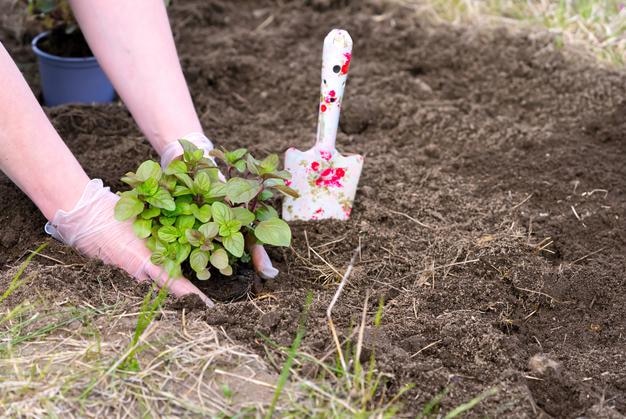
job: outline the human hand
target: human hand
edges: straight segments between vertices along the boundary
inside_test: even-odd
[[[59,210],[45,228],[46,232],[66,244],[76,248],[80,252],[90,257],[99,258],[105,263],[120,267],[139,281],[152,280],[160,286],[167,286],[171,293],[179,297],[188,294],[196,294],[210,307],[214,303],[187,279],[183,277],[177,278],[169,278],[164,269],[150,263],[151,252],[146,246],[144,241],[136,236],[133,230],[131,221],[120,222],[114,218],[114,206],[120,198],[105,187],[100,179],[92,179],[87,185],[80,200],[70,212]]]
[[[263,246],[252,241],[246,242],[246,247],[251,256],[253,266],[258,275],[264,279],[273,279],[278,275],[279,271],[273,266],[268,254]],[[182,138],[192,143],[197,147],[205,151],[205,156],[214,162],[213,158],[209,156],[209,152],[214,148],[212,142],[202,133],[195,132],[184,136]],[[161,157],[161,167],[166,168],[172,160],[179,157],[184,153],[180,142],[176,141],[169,144],[165,149]],[[220,173],[221,178],[225,181],[224,175]]]

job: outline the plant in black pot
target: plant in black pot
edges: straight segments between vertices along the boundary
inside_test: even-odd
[[[279,169],[279,158],[275,153],[262,160],[257,160],[245,149],[230,151],[213,150],[210,154],[224,165],[223,177],[214,162],[203,156],[203,152],[188,141],[180,140],[184,153],[181,160],[174,160],[163,170],[157,162],[150,160],[143,162],[135,172],[128,173],[121,180],[131,186],[131,190],[123,192],[115,208],[115,216],[120,221],[133,220],[134,231],[141,238],[147,239],[147,246],[152,252],[152,262],[163,267],[172,278],[185,274],[210,296],[215,297],[215,283],[225,288],[232,285],[228,278],[249,274],[250,255],[246,251],[246,244],[256,243],[277,246],[290,246],[291,232],[287,223],[281,219],[271,203],[276,196],[281,194],[297,197],[297,192],[287,186],[290,176],[289,172]]]
[[[53,106],[68,103],[104,103],[114,101],[116,92],[94,57],[77,24],[67,0],[27,0],[29,14],[39,25],[44,30],[32,40],[31,46],[38,59],[41,85],[44,104],[48,106]]]

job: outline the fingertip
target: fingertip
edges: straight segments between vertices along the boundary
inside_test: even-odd
[[[278,269],[274,268],[268,254],[262,245],[254,244],[250,248],[253,265],[257,273],[261,278],[266,279],[274,279],[279,273]]]
[[[264,266],[257,270],[258,275],[262,278],[267,280],[269,279],[273,279],[278,275],[279,271],[279,270],[270,265],[271,266]]]

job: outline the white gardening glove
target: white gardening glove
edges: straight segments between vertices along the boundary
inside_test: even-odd
[[[132,221],[119,222],[114,218],[114,207],[120,198],[105,187],[100,179],[94,179],[89,181],[80,199],[74,208],[68,212],[59,209],[51,221],[46,224],[45,231],[62,242],[75,248],[84,255],[100,259],[104,262],[121,268],[140,281],[151,279],[160,286],[166,285],[174,295],[181,296],[193,293],[201,297],[208,306],[213,306],[211,300],[207,297],[187,279],[182,277],[170,279],[163,269],[150,262],[151,252],[146,246],[144,241],[136,236],[132,228]]]
[[[274,268],[266,251],[262,245],[252,243],[247,245],[248,250],[251,256],[254,269],[261,278],[266,279],[273,279],[278,275],[279,271]],[[206,157],[215,162],[208,154],[214,148],[212,142],[203,134],[198,132],[194,132],[181,137],[192,143],[200,149],[204,150]],[[162,168],[166,168],[171,161],[183,154],[183,149],[177,140],[167,145],[161,156],[161,164]],[[225,179],[221,173],[220,174],[221,178]]]

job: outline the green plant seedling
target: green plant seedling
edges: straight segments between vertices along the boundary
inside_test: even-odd
[[[120,193],[121,197],[115,208],[115,218],[120,221],[133,220],[133,228],[137,236],[146,240],[147,246],[152,252],[152,262],[165,268],[167,273],[173,277],[182,275],[182,267],[187,265],[194,271],[197,278],[203,280],[210,279],[211,271],[217,270],[225,276],[232,275],[234,263],[248,263],[251,256],[245,251],[245,244],[255,243],[288,247],[291,242],[291,231],[287,223],[280,218],[271,201],[276,195],[298,196],[286,183],[290,178],[289,172],[279,169],[279,157],[273,153],[262,160],[255,159],[247,150],[242,148],[233,151],[213,150],[210,155],[225,165],[225,176],[221,176],[219,169],[211,159],[204,157],[202,150],[185,140],[179,140],[184,152],[181,160],[174,160],[163,170],[159,164],[151,160],[143,162],[135,172],[128,173],[121,179],[133,189]]]

